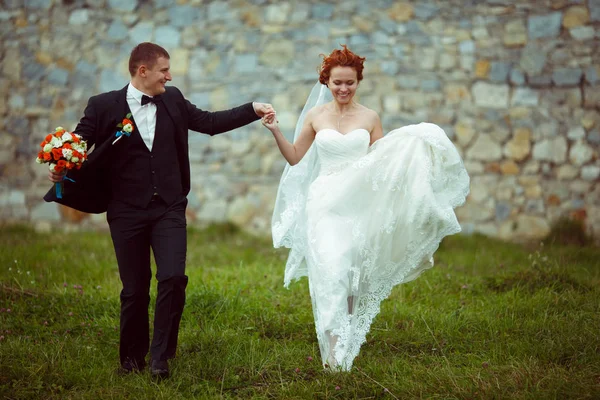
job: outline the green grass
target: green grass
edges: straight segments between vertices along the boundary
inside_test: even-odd
[[[286,252],[273,250],[268,240],[245,235],[226,225],[189,231],[187,303],[181,327],[178,357],[170,363],[173,377],[163,382],[152,382],[148,373],[118,376],[118,319],[120,283],[109,233],[81,233],[39,234],[24,227],[4,227],[0,236],[0,399],[180,399],[201,398],[324,399],[414,399],[600,399],[600,248],[551,245],[543,247],[508,244],[481,237],[448,237],[436,255],[436,267],[411,283],[395,288],[390,298],[384,302],[351,373],[327,373],[321,368],[306,280],[294,283],[289,291],[282,286]]]

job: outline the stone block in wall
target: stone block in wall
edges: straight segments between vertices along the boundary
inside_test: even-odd
[[[504,31],[503,42],[506,47],[518,47],[525,46],[527,42],[527,28],[525,27],[525,23],[521,20],[512,20],[507,23],[504,27]]]
[[[549,87],[552,83],[552,76],[548,75],[538,75],[534,76],[528,76],[527,79],[528,84],[532,87],[537,88]]]
[[[520,169],[518,165],[513,161],[512,160],[508,160],[501,163],[500,168],[502,174],[505,175],[517,175],[520,173]]]
[[[581,168],[581,179],[588,181],[593,182],[597,181],[600,176],[600,166],[594,165],[588,165]]]
[[[290,40],[281,39],[279,40],[273,40],[268,42],[263,48],[263,50],[259,57],[260,63],[268,67],[285,67],[293,58],[295,47],[294,42]]]
[[[167,49],[171,49],[179,47],[181,42],[181,35],[180,31],[176,28],[172,26],[168,25],[158,26],[155,30],[155,35],[154,42],[166,48]]]
[[[573,144],[569,152],[569,159],[574,165],[581,166],[590,161],[594,156],[594,155],[598,156],[597,152],[594,151],[591,146],[590,146],[582,140],[579,140]]]
[[[567,158],[567,154],[568,144],[566,138],[561,136],[549,139],[543,139],[535,143],[532,154],[533,159],[543,161],[550,161],[556,164],[561,164],[565,162]]]
[[[444,85],[444,97],[446,101],[446,104],[452,105],[455,104],[465,104],[465,102],[471,103],[471,94],[467,86],[462,84],[451,83]]]
[[[585,25],[589,22],[590,18],[589,11],[585,5],[580,6],[576,6],[569,7],[564,14],[562,22],[563,27],[568,29]]]
[[[514,160],[521,161],[528,157],[531,150],[531,130],[528,128],[516,128],[513,134],[512,139],[508,141],[504,147],[504,155]]]
[[[584,74],[585,76],[585,82],[591,85],[596,85],[599,81],[600,83],[599,75],[600,77],[600,67],[596,65],[592,65],[587,67]]]
[[[133,12],[136,8],[138,5],[138,0],[108,0],[108,4],[111,9],[119,11],[129,12]]]
[[[168,11],[169,24],[177,28],[182,28],[198,23],[198,21],[201,17],[200,13],[202,9],[185,4],[179,5],[174,5],[168,8],[167,13]]]
[[[456,213],[457,217],[460,221],[466,221],[478,223],[490,220],[494,218],[495,214],[495,204],[494,200],[490,198],[485,204],[480,204],[467,201],[465,205],[456,209]]]
[[[475,76],[478,78],[487,79],[489,75],[491,67],[491,64],[489,60],[483,59],[482,60],[478,60],[475,64]]]
[[[133,43],[140,43],[152,40],[154,28],[154,22],[150,21],[140,21],[131,28],[130,28],[128,33],[130,41]]]
[[[84,25],[88,23],[89,19],[90,10],[86,9],[76,9],[71,12],[71,13],[69,17],[68,22],[69,25],[78,26]]]
[[[507,62],[496,62],[491,62],[491,66],[489,74],[489,80],[496,83],[503,83],[507,82],[508,78],[511,68],[511,63]]]
[[[498,84],[492,84],[479,81],[474,84],[472,88],[472,94],[476,105],[481,107],[498,108],[508,108],[509,102],[509,87],[506,83],[502,85]]]
[[[48,203],[40,200],[40,203],[32,209],[31,216],[32,221],[48,221],[57,222],[61,220],[60,212],[59,212],[57,203]]]
[[[600,130],[596,129],[594,129],[587,134],[587,142],[593,145],[600,146]]]
[[[414,14],[417,19],[426,20],[436,17],[440,11],[439,7],[434,4],[430,3],[425,3],[421,2],[414,5]]]
[[[595,29],[591,26],[578,26],[573,28],[569,29],[570,36],[574,39],[580,41],[592,40],[595,36]]]
[[[550,232],[550,227],[548,221],[542,217],[527,215],[519,215],[516,219],[515,229],[512,234],[514,239],[519,240],[537,240],[546,237]]]
[[[227,203],[222,200],[212,200],[214,201],[209,201],[202,204],[196,216],[200,220],[209,223],[221,223],[227,221]]]
[[[539,75],[543,70],[547,60],[547,52],[543,49],[537,46],[533,45],[529,45],[522,49],[520,58],[519,65],[522,70],[529,75]]]
[[[466,154],[469,159],[485,161],[494,161],[502,159],[502,149],[500,145],[492,139],[489,135],[481,134],[477,138],[471,147],[467,150]]]
[[[415,11],[413,6],[409,3],[402,2],[398,2],[388,9],[387,14],[390,18],[398,22],[403,22],[410,21],[414,16]]]
[[[543,15],[528,16],[528,36],[530,40],[541,39],[548,39],[557,37],[560,32],[562,18],[563,16],[561,12],[554,12]]]
[[[567,137],[572,140],[583,139],[586,135],[585,129],[581,126],[572,126],[574,127],[570,127],[567,133]]]
[[[454,126],[454,130],[457,141],[460,146],[465,147],[469,145],[476,134],[476,130],[474,121],[470,119],[460,119]]]
[[[117,19],[112,22],[108,29],[106,33],[106,37],[111,40],[118,41],[122,41],[128,37],[128,32],[129,28],[121,21]]]
[[[587,109],[593,109],[600,110],[600,91],[597,87],[591,86],[584,86],[583,90],[584,98],[584,107]]]
[[[577,177],[580,173],[580,169],[572,165],[568,164],[559,167],[556,171],[556,178],[560,180],[571,180]]]
[[[62,205],[58,205],[59,210],[62,217],[62,220],[71,223],[76,223],[76,224],[80,223],[90,215],[74,209]]]
[[[4,56],[1,65],[1,69],[2,75],[6,77],[10,80],[15,82],[21,80],[21,68],[22,64],[21,60],[21,56],[18,48],[14,47],[10,47],[6,46],[4,49]],[[24,78],[28,78],[27,74],[25,74]],[[28,63],[24,64],[28,66]]]
[[[596,22],[600,21],[600,0],[588,0],[587,3],[588,3],[588,7],[590,11],[590,19],[592,22]]]
[[[511,106],[516,106],[537,107],[539,103],[539,96],[538,91],[526,87],[520,88],[514,88],[511,99]]]
[[[583,76],[583,71],[579,68],[562,68],[553,70],[552,79],[556,86],[575,86],[579,85]]]

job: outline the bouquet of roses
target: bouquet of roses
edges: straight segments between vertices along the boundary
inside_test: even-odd
[[[77,134],[67,132],[63,127],[57,127],[53,133],[46,136],[40,145],[42,149],[37,155],[36,162],[40,164],[45,163],[49,163],[49,170],[59,174],[75,168],[80,169],[83,163],[87,158],[87,143]],[[55,183],[56,194],[57,198],[62,199],[63,181]],[[65,176],[63,179],[73,180]]]

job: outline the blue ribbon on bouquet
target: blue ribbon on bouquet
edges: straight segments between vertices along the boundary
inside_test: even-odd
[[[55,185],[56,196],[58,199],[62,199],[63,183],[62,181],[60,182],[56,182]],[[68,180],[72,182],[74,182],[76,181],[66,176],[64,176],[63,178],[63,182],[64,180]]]

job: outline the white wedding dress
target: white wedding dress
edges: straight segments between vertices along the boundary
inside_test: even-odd
[[[279,190],[272,226],[274,246],[291,248],[285,272],[285,285],[303,276],[308,276],[316,330],[323,364],[335,370],[350,370],[374,318],[379,313],[381,301],[388,297],[394,286],[415,279],[425,270],[433,266],[433,255],[443,237],[461,231],[453,209],[463,203],[469,191],[469,178],[457,150],[441,128],[434,124],[422,123],[393,130],[370,147],[370,133],[364,129],[356,129],[343,134],[333,129],[323,129],[318,132],[306,158],[306,163],[286,168]]]

